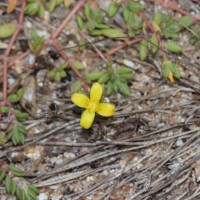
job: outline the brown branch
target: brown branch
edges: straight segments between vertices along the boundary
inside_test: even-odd
[[[76,5],[71,11],[62,23],[50,37],[51,40],[55,40],[58,35],[59,35],[62,30],[74,15],[87,1],[88,0],[80,0]]]
[[[63,52],[58,44],[58,42],[57,44],[55,40],[54,39],[53,44],[54,48],[58,51],[62,58],[68,63],[70,67],[76,75],[81,81],[84,89],[87,93],[88,90],[88,87],[85,81],[79,72],[73,64],[72,64],[67,55]]]
[[[9,44],[4,54],[2,59],[3,61],[3,100],[6,105],[7,99],[7,86],[8,70],[8,58],[11,51],[11,49],[18,35],[21,30],[23,22],[24,16],[24,10],[26,6],[27,1],[25,1],[27,0],[23,1],[21,8],[21,10],[18,22],[17,28],[11,39]]]

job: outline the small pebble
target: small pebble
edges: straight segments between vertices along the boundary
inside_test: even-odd
[[[40,193],[38,197],[38,200],[48,200],[48,196],[44,193]]]

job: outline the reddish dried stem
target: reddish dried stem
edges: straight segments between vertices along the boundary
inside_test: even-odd
[[[45,45],[49,45],[47,44],[52,43],[56,49],[58,47],[60,50],[59,46],[56,46],[57,44],[55,40],[58,35],[59,35],[62,30],[71,19],[74,15],[88,0],[80,0],[67,16],[62,23],[56,30],[55,32],[51,34],[50,38],[45,41]],[[77,76],[81,79],[83,86],[86,91],[89,90],[86,88],[88,88],[87,84],[86,84],[78,70],[71,64],[70,65],[71,68]],[[6,69],[6,70],[10,67],[15,63],[16,59],[20,59],[24,58],[29,55],[30,51],[27,51],[11,61],[8,65]],[[68,57],[63,53],[62,52],[60,53],[64,60],[68,60],[69,63],[69,61]],[[7,89],[7,84],[6,87]],[[6,78],[7,80],[7,77]]]
[[[192,16],[194,19],[194,21],[195,23],[199,21],[200,19],[200,17],[198,16],[193,16],[189,13],[179,8],[173,3],[169,3],[168,1],[164,0],[159,0],[159,3],[166,7],[171,9],[175,11],[184,15]]]
[[[143,14],[140,14],[140,15],[143,19],[152,33],[153,33],[158,41],[159,44],[160,42],[160,37],[157,33],[156,35],[156,32],[153,26],[152,25],[146,18]]]
[[[24,0],[21,7],[21,10],[18,22],[17,28],[11,39],[9,44],[2,58],[3,62],[3,100],[6,104],[7,100],[7,83],[8,79],[7,81],[8,75],[8,58],[10,54],[11,49],[16,40],[17,37],[22,27],[24,16],[24,10],[26,6],[27,1],[25,0]]]
[[[70,67],[77,76],[81,81],[84,89],[87,93],[88,90],[88,87],[81,75],[74,65],[71,63],[67,55],[62,51],[60,47],[56,42],[54,39],[53,44],[54,48],[56,49],[64,60],[68,62],[66,63],[68,63]]]
[[[123,44],[115,48],[108,52],[107,53],[108,55],[112,55],[113,54],[121,49],[122,49],[129,45],[137,43],[144,39],[148,39],[150,36],[151,35],[147,35],[144,37],[139,37],[130,41],[127,41]]]
[[[62,30],[74,15],[87,1],[88,0],[80,0],[76,5],[71,11],[65,19],[61,24],[56,30],[50,37],[51,40],[55,40],[58,35],[59,35]]]

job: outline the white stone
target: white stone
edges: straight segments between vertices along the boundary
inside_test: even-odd
[[[39,194],[38,199],[39,200],[48,200],[48,196],[44,193],[40,193],[42,194]]]

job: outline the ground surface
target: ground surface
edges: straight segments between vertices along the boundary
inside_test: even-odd
[[[25,121],[27,136],[25,144],[20,146],[14,146],[10,142],[1,147],[1,158],[6,162],[12,162],[26,170],[28,180],[36,185],[40,191],[39,199],[90,199],[94,200],[103,199],[123,200],[140,199],[179,200],[200,199],[200,147],[200,84],[199,80],[200,70],[200,51],[192,46],[185,46],[184,55],[172,55],[172,59],[180,64],[181,78],[173,83],[162,78],[161,71],[161,60],[159,53],[154,57],[149,57],[146,61],[142,62],[138,59],[137,46],[130,46],[116,52],[111,58],[118,64],[128,60],[133,71],[133,78],[130,82],[131,96],[126,98],[119,94],[109,97],[110,102],[116,104],[116,112],[114,116],[108,119],[97,117],[91,129],[83,130],[79,125],[80,111],[75,108],[70,99],[73,83],[78,79],[71,70],[67,71],[68,77],[60,83],[56,83],[48,79],[48,73],[52,66],[62,64],[62,58],[52,59],[48,52],[55,49],[49,44],[35,61],[37,66],[29,69],[19,75],[11,69],[9,78],[22,84],[25,77],[32,76],[37,82],[37,102],[33,101],[31,106],[37,111],[36,115],[29,110],[29,120]],[[48,19],[42,20],[36,17],[25,16],[23,30],[18,37],[13,47],[11,58],[22,53],[22,42],[28,39],[31,27],[35,29],[48,38],[60,24],[77,2],[68,7],[58,6]],[[82,73],[83,75],[96,68],[103,68],[105,61],[98,57],[88,59],[86,55],[96,53],[92,45],[88,45],[82,53],[76,48],[65,49],[65,53],[74,58],[80,57],[87,67]],[[81,37],[85,39],[89,36],[81,35],[73,18],[57,38],[62,48],[74,46]],[[177,1],[176,5],[187,11],[200,16],[200,7],[197,1]],[[120,45],[122,41],[104,40],[94,44],[102,53]],[[160,4],[149,3],[146,15],[150,16],[159,9],[166,13],[178,14]],[[18,19],[19,9],[12,13],[0,16],[0,21]],[[18,64],[26,68],[31,58],[29,54]],[[2,185],[1,192],[1,199],[9,199]],[[187,45],[187,34],[183,34],[181,42]],[[2,11],[6,8],[6,3],[0,3]],[[104,3],[100,1],[100,6],[105,7]],[[23,109],[20,105],[16,105],[19,109]],[[2,42],[7,45],[7,40]],[[55,110],[54,104],[58,105]]]

